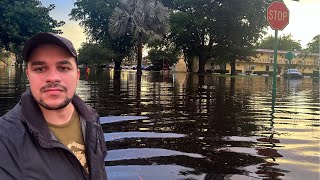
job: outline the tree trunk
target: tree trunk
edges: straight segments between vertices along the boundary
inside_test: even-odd
[[[142,36],[141,31],[138,36],[137,49],[138,50],[137,55],[137,75],[141,75],[142,73],[141,67],[142,61],[142,44],[143,46],[142,41]]]
[[[230,80],[231,80],[230,83],[230,95],[232,98],[235,94],[235,77],[231,77]]]
[[[114,70],[117,71],[121,70],[121,61],[115,61],[114,63],[115,67],[114,65]]]
[[[120,98],[121,90],[121,71],[114,71],[113,84],[113,95],[117,96],[116,97],[116,98]]]
[[[204,74],[205,72],[205,67],[206,61],[205,56],[200,54],[199,57],[199,68],[198,73],[200,74]]]
[[[231,75],[236,75],[236,59],[234,58],[232,58],[230,63],[231,69]]]
[[[137,87],[136,92],[136,104],[135,108],[137,109],[136,115],[138,116],[141,115],[141,73],[139,76],[137,73],[137,78],[136,87],[137,85],[136,89]]]
[[[192,61],[186,61],[187,67],[187,72],[192,72]]]

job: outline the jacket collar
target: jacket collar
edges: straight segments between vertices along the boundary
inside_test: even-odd
[[[39,143],[41,146],[46,147],[51,147],[52,140],[51,137],[52,137],[49,128],[39,106],[29,90],[22,95],[21,100],[21,106],[23,117],[22,121],[25,122],[29,129],[29,130],[34,137]],[[95,123],[98,116],[96,112],[85,104],[78,95],[75,95],[72,100],[72,102],[79,114],[87,123],[87,121]]]

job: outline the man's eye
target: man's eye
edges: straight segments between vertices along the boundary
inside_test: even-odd
[[[46,69],[43,67],[38,67],[33,69],[35,70],[34,71],[38,72],[42,72]]]
[[[71,69],[68,67],[59,67],[59,70],[62,71],[69,71]]]

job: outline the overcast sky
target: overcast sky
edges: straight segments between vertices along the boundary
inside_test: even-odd
[[[307,43],[310,42],[315,35],[320,34],[320,25],[319,21],[320,15],[320,0],[300,0],[300,2],[289,0],[284,0],[290,12],[290,23],[283,31],[279,31],[279,35],[291,33],[295,40],[300,40],[303,48],[305,48]],[[70,21],[69,13],[73,7],[74,0],[41,0],[44,6],[48,6],[50,4],[55,4],[56,8],[50,14],[53,18],[58,20],[62,20],[66,22],[64,26],[62,27],[63,35],[68,38],[73,42],[77,50],[86,39],[83,29],[79,26],[78,22]],[[274,31],[269,27],[268,34],[274,35]]]

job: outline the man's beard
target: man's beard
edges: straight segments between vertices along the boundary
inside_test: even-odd
[[[47,104],[41,99],[38,101],[36,102],[44,108],[48,110],[59,110],[64,108],[70,103],[72,99],[71,98],[67,98],[67,96],[64,101],[60,104],[56,106],[50,106]]]
[[[45,103],[41,98],[38,101],[37,99],[37,103],[43,107],[44,108],[48,110],[59,110],[64,108],[70,103],[72,99],[67,97],[66,97],[62,103],[56,106],[51,106]],[[43,92],[42,93],[46,91],[46,89],[56,87],[54,88],[59,88],[63,90],[65,92],[67,92],[67,87],[64,86],[57,83],[49,83],[51,84],[47,84],[39,90],[41,91],[39,92]]]

